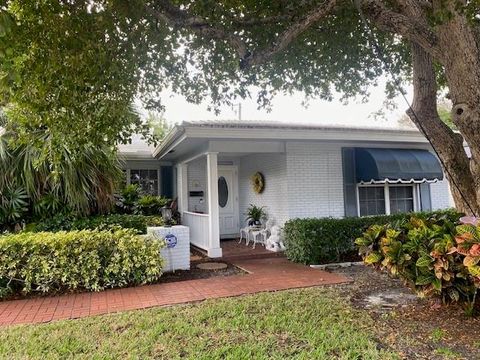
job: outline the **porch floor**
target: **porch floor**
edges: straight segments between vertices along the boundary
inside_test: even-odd
[[[229,239],[227,240],[221,240],[220,245],[222,249],[222,259],[229,262],[241,260],[275,258],[280,257],[284,257],[284,254],[281,252],[274,252],[267,250],[262,244],[257,244],[255,250],[251,241],[247,247],[245,244],[245,240],[242,240],[241,244],[239,244],[239,239]]]

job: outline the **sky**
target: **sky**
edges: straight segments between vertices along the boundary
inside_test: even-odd
[[[394,102],[398,105],[396,110],[386,112],[383,118],[374,117],[375,113],[384,108],[385,94],[382,86],[371,88],[371,95],[367,103],[363,103],[359,100],[351,99],[347,105],[340,101],[340,95],[335,96],[334,100],[330,102],[321,100],[312,100],[307,108],[302,105],[303,96],[301,92],[290,95],[280,95],[274,98],[271,112],[262,109],[258,110],[255,99],[242,100],[242,120],[263,120],[296,123],[313,123],[323,125],[340,125],[364,127],[399,127],[398,120],[404,115],[407,105],[402,97],[397,97]],[[166,108],[164,116],[169,123],[173,124],[180,123],[185,120],[189,121],[206,120],[238,120],[238,108],[222,107],[221,112],[218,116],[207,110],[208,104],[204,103],[197,105],[188,103],[181,95],[177,95],[165,90],[162,94],[162,102]],[[407,99],[412,99],[412,90],[408,89]]]

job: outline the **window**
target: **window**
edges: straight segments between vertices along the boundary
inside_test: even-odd
[[[414,192],[412,186],[389,186],[390,210],[390,214],[411,212],[414,211]]]
[[[359,187],[359,202],[360,216],[365,216],[385,214],[386,213],[385,204],[385,192],[383,186],[379,187],[375,186],[370,186],[366,187]]]
[[[381,185],[358,185],[358,210],[360,216],[367,216],[389,214],[412,212],[416,210],[416,198],[415,193],[417,190],[418,185],[399,185],[383,184]]]
[[[219,201],[219,205],[222,209],[223,208],[227,205],[228,201],[228,185],[226,180],[225,177],[221,176],[218,180],[218,187]]]
[[[152,195],[158,195],[158,169],[130,169],[130,184],[138,184],[141,188],[144,193]]]

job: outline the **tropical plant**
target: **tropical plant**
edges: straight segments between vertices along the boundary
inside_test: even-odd
[[[113,196],[118,180],[122,174],[120,164],[112,150],[107,147],[94,147],[89,144],[83,144],[83,153],[72,153],[67,146],[58,145],[55,158],[45,157],[43,152],[38,149],[38,143],[45,147],[52,146],[51,139],[48,133],[40,131],[35,133],[36,144],[21,142],[14,131],[6,131],[0,138],[0,193],[7,193],[11,183],[22,189],[28,198],[28,203],[32,216],[36,218],[45,218],[51,216],[60,210],[71,211],[77,214],[103,213],[111,209],[113,202]]]
[[[480,269],[477,265],[480,260],[480,228],[473,225],[456,225],[455,219],[444,215],[435,215],[425,219],[413,216],[404,221],[385,225],[373,225],[360,237],[356,241],[365,263],[380,268],[385,269],[393,275],[401,278],[406,284],[410,286],[421,296],[440,296],[445,302],[452,301],[461,301],[470,304],[475,301],[477,290],[480,285]]]
[[[252,204],[250,204],[245,214],[247,216],[246,219],[249,225],[253,225],[253,224],[257,225],[261,223],[262,220],[266,220],[267,216],[267,214],[264,206],[259,206]]]
[[[129,184],[124,187],[120,192],[120,194],[115,195],[115,204],[117,212],[125,214],[132,214],[136,211],[137,203],[141,196],[142,196],[142,192],[141,187],[137,184]]]
[[[9,184],[0,189],[0,230],[11,230],[18,226],[19,223],[28,211],[28,197],[25,190],[21,187],[17,187]]]
[[[139,198],[136,205],[136,213],[146,215],[157,215],[161,214],[161,208],[167,205],[170,200],[166,198],[161,196],[145,195]]]

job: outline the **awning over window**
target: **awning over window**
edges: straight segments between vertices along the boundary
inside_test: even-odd
[[[443,179],[443,172],[440,164],[438,160],[433,154],[426,150],[416,149],[397,149],[375,148],[355,148],[356,178],[358,183],[379,183],[386,182],[393,183],[432,182]]]

